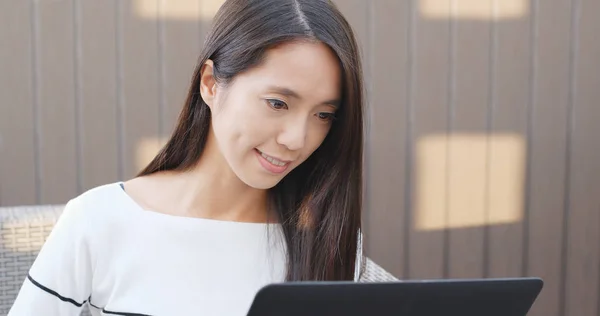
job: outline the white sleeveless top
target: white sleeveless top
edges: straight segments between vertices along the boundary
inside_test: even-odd
[[[123,191],[119,183],[112,183],[89,190],[69,202],[35,261],[8,316],[78,316],[84,305],[89,304],[92,315],[150,315],[154,316],[211,315],[242,316],[246,314],[255,295],[261,287],[270,283],[283,282],[285,278],[286,248],[280,224],[245,223],[175,216],[144,210]]]

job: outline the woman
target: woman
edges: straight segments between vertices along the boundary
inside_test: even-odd
[[[355,280],[359,277],[363,123],[363,102],[361,70],[357,46],[350,26],[331,2],[319,0],[230,0],[225,2],[217,14],[194,73],[187,99],[172,137],[150,164],[135,179],[97,187],[71,200],[37,258],[9,315],[42,315],[49,316],[78,315],[83,305],[90,304],[92,315],[245,315],[257,290],[270,282],[320,280]]]

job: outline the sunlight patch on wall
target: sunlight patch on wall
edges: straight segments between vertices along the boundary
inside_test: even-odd
[[[148,19],[156,19],[160,17],[165,19],[180,20],[211,20],[225,0],[204,0],[200,1],[196,0],[134,0],[134,10],[140,17]]]
[[[136,147],[135,156],[135,164],[136,172],[140,171],[148,165],[168,140],[166,137],[162,138],[155,137],[157,138],[145,138],[139,141]]]
[[[525,142],[522,137],[516,134],[495,134],[490,136],[473,134],[454,134],[429,136],[419,139],[416,150],[416,180],[414,225],[417,230],[439,230],[447,228],[463,228],[515,223],[522,221],[524,196],[526,151]]]
[[[500,20],[521,18],[529,14],[529,0],[419,0],[419,11],[424,18],[435,19],[446,19],[453,18],[469,20],[477,20],[490,21],[495,19]]]

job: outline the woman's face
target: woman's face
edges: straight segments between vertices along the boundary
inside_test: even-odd
[[[333,52],[323,43],[295,42],[281,45],[268,51],[261,65],[236,76],[234,80],[224,88],[217,86],[211,107],[212,115],[212,126],[217,145],[224,159],[237,177],[251,187],[265,189],[273,187],[291,171],[302,163],[322,144],[332,125],[341,97],[341,74],[338,61]]]

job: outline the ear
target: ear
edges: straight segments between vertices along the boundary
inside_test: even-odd
[[[217,88],[216,81],[213,74],[214,64],[212,60],[208,59],[202,66],[201,71],[200,93],[202,98],[207,105],[212,109],[212,108],[216,95]]]

